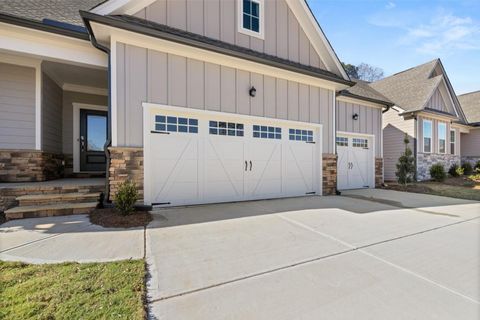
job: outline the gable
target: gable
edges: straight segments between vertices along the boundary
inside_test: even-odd
[[[93,13],[102,14],[128,14],[160,24],[165,25],[204,36],[305,65],[314,67],[329,71],[349,81],[349,79],[334,52],[307,6],[304,0],[264,0],[264,26],[263,39],[245,34],[239,31],[239,9],[238,0],[142,0],[138,1],[118,0],[111,0],[92,10]]]
[[[435,90],[425,106],[427,108],[436,110],[442,112],[449,113],[455,115],[455,111],[452,102],[452,100],[449,95],[448,91],[445,86],[445,85],[442,81],[439,86]]]

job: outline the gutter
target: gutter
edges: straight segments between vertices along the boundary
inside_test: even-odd
[[[0,22],[28,28],[46,32],[53,33],[59,35],[70,37],[82,40],[89,41],[89,37],[88,33],[84,32],[77,31],[43,23],[35,20],[23,18],[3,13],[0,13]]]
[[[98,49],[104,52],[108,55],[108,112],[107,116],[108,122],[107,139],[104,145],[104,150],[106,158],[105,186],[105,194],[103,198],[102,205],[111,205],[110,194],[109,177],[110,157],[110,153],[108,149],[112,143],[112,134],[111,130],[112,124],[112,120],[111,116],[112,112],[111,107],[111,98],[112,94],[111,89],[111,57],[109,48],[98,43],[95,37],[89,21],[88,21],[82,17],[83,20],[88,32],[89,39],[93,46]]]
[[[87,26],[91,21],[108,26],[125,30],[148,36],[170,41],[197,48],[231,56],[242,59],[247,60],[298,73],[350,86],[355,85],[355,82],[343,79],[333,74],[320,73],[321,69],[306,66],[286,60],[281,59],[277,57],[259,53],[252,50],[242,48],[213,39],[202,37],[179,30],[179,34],[172,32],[177,29],[169,28],[173,31],[155,29],[153,23],[149,23],[152,27],[145,26],[139,23],[129,22],[125,21],[118,17],[112,16],[104,16],[84,11],[80,11],[80,15]],[[157,26],[164,27],[162,24]],[[91,34],[91,26],[89,31]]]

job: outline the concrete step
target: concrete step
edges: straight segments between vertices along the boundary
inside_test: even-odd
[[[20,207],[25,206],[30,206],[51,204],[60,203],[78,203],[91,202],[98,201],[101,193],[99,192],[81,193],[83,192],[77,192],[73,193],[65,193],[49,194],[29,195],[25,195],[17,197],[16,199],[18,202]]]
[[[44,217],[64,215],[81,214],[85,214],[89,213],[95,209],[99,202],[87,202],[85,203],[60,203],[44,205],[26,206],[21,206],[12,208],[5,211],[6,220],[27,218]]]

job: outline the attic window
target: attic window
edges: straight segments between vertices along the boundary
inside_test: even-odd
[[[263,39],[264,19],[263,20],[264,14],[264,0],[238,0],[239,8],[238,13],[239,11],[239,32],[243,33],[247,35],[257,37]]]

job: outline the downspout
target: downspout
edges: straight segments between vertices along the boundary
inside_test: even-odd
[[[82,17],[85,25],[88,31],[89,37],[91,42],[94,47],[104,52],[108,55],[108,96],[107,131],[107,139],[104,145],[104,150],[106,158],[105,186],[105,193],[102,200],[102,205],[108,205],[112,202],[109,199],[110,195],[109,180],[110,154],[108,148],[112,145],[111,130],[112,125],[111,112],[111,57],[109,48],[98,43],[91,28],[89,21]]]

